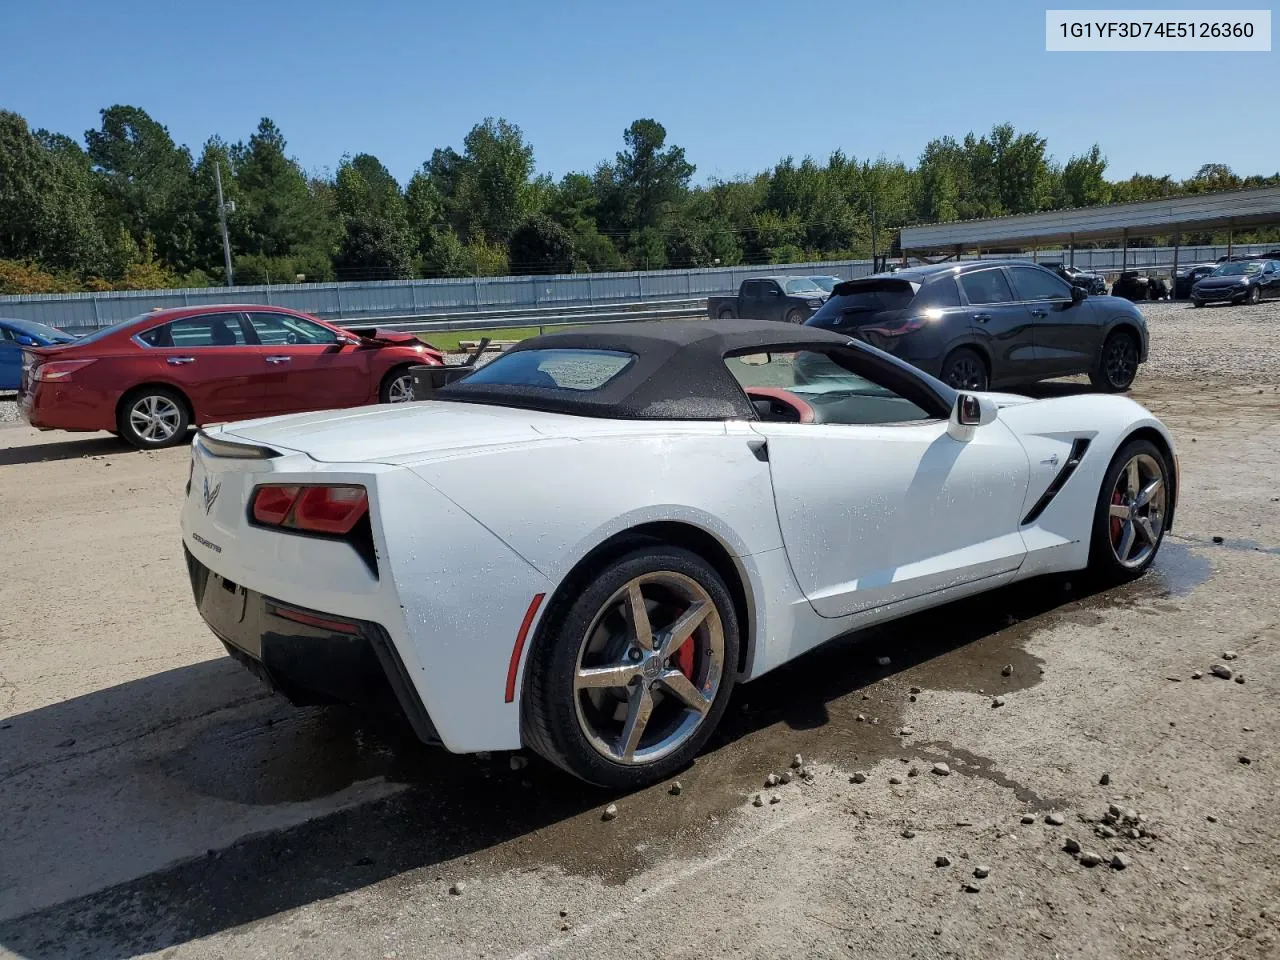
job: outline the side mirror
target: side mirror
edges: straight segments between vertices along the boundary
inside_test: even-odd
[[[38,346],[37,340],[27,335],[18,334],[14,337],[17,343],[22,346],[31,347]]]
[[[1087,298],[1088,294],[1082,287],[1072,285],[1072,295],[1071,296],[1073,303],[1078,303]]]
[[[997,417],[997,408],[994,402],[989,399],[966,393],[959,393],[948,424],[948,433],[957,440],[966,441],[971,439],[976,428],[994,422]]]

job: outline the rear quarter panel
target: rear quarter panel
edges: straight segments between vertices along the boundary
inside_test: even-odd
[[[545,442],[418,463],[411,469],[473,517],[558,588],[577,563],[593,549],[617,534],[650,522],[681,522],[713,536],[734,560],[748,600],[748,623],[740,625],[747,648],[747,675],[785,658],[796,618],[811,614],[786,564],[768,464],[757,459],[746,443],[759,437],[753,432],[734,433],[735,424],[668,424],[665,434],[641,425],[624,433]]]

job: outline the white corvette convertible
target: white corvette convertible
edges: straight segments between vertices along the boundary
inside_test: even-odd
[[[531,748],[575,775],[598,784],[629,788],[664,776],[692,760],[723,714],[731,689],[842,633],[1025,578],[1087,568],[1104,579],[1135,577],[1150,565],[1173,518],[1178,482],[1172,438],[1142,406],[1116,395],[1082,395],[1034,401],[1010,395],[960,394],[895,358],[833,332],[764,322],[736,320],[627,324],[530,338],[422,402],[265,419],[204,430],[196,439],[182,529],[196,604],[228,651],[297,703],[340,701],[397,707],[421,738],[457,752]]]

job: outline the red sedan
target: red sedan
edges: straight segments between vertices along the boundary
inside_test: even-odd
[[[62,347],[28,348],[20,386],[20,406],[31,425],[43,429],[114,432],[137,448],[154,449],[183,442],[189,425],[412,399],[411,365],[442,365],[444,356],[410,334],[372,329],[355,334],[308,315],[275,306],[213,305],[156,311],[104,328]]]

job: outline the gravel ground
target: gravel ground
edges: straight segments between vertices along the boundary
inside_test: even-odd
[[[397,729],[336,709],[293,709],[225,656],[194,611],[174,524],[189,456],[183,449],[133,454],[107,436],[65,437],[18,427],[0,430],[0,539],[9,548],[0,602],[0,957],[498,957],[1056,957],[1262,960],[1280,955],[1280,750],[1280,410],[1275,307],[1192,309],[1152,304],[1152,357],[1133,394],[1169,424],[1179,443],[1184,487],[1176,526],[1148,577],[1102,594],[1064,583],[1018,586],[828,646],[737,691],[719,735],[679,782],[619,797],[585,788],[533,759],[526,767],[505,757],[455,757],[414,745]],[[766,789],[766,775],[787,771],[796,752],[812,775]],[[1246,679],[1243,685],[1211,675],[1215,663]],[[1233,351],[1206,359],[1226,331]]]

